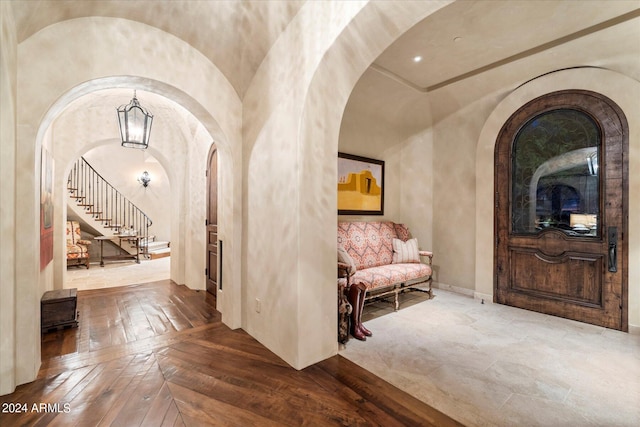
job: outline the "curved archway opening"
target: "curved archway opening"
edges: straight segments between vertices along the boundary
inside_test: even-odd
[[[137,78],[118,77],[102,79],[81,85],[62,96],[47,113],[38,132],[38,141],[41,146],[51,148],[57,168],[55,172],[56,205],[56,234],[54,256],[54,286],[58,288],[71,286],[66,283],[65,224],[67,215],[66,182],[71,167],[81,155],[92,158],[91,162],[100,164],[99,172],[140,203],[143,211],[150,209],[161,217],[155,228],[151,225],[150,233],[171,245],[170,278],[178,284],[185,284],[194,289],[204,289],[204,281],[199,272],[204,269],[205,249],[203,234],[195,231],[202,225],[200,219],[204,214],[206,155],[212,140],[212,134],[220,133],[219,126],[202,109],[195,105],[196,114],[181,106],[195,104],[189,97],[165,84]],[[115,108],[130,99],[132,89],[142,83],[144,87],[153,91],[138,90],[138,97],[156,116],[149,149],[144,151],[122,148],[118,138]],[[148,187],[142,187],[135,179],[147,168],[157,177]],[[196,115],[197,113],[214,128],[212,133]],[[222,154],[226,144],[220,143]],[[111,230],[100,230],[106,234]],[[151,210],[148,215],[153,219]]]

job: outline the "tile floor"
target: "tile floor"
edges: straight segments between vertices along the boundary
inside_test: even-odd
[[[75,288],[82,290],[104,288],[144,283],[168,279],[170,278],[170,257],[166,257],[153,260],[141,260],[140,265],[132,261],[110,262],[106,262],[104,267],[100,267],[99,263],[91,264],[89,269],[82,267],[68,267],[64,287],[65,288]]]
[[[389,382],[469,426],[585,426],[620,427],[640,425],[640,335],[624,333],[551,316],[480,301],[444,290],[434,289],[435,299],[428,300],[426,294],[416,292],[403,295],[400,311],[394,313],[391,304],[380,302],[366,306],[363,318],[374,335],[364,343],[351,338],[340,354]],[[138,263],[128,262],[92,265],[90,269],[68,268],[66,288],[75,287],[81,290],[149,282],[169,278],[170,257]]]
[[[399,311],[394,313],[390,304],[382,302],[366,306],[363,318],[374,336],[363,342],[351,339],[340,354],[468,426],[640,426],[640,335],[624,333],[560,318],[491,303],[481,304],[480,300],[434,288],[435,299],[429,300],[421,293],[406,294]]]

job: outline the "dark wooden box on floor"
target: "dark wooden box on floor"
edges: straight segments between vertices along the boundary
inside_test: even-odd
[[[77,315],[77,288],[71,289],[62,289],[45,292],[41,299],[41,324],[42,332],[45,333],[51,330],[78,326]]]

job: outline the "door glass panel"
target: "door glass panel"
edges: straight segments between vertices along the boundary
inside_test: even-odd
[[[599,237],[600,199],[600,132],[596,123],[586,114],[580,111],[568,109],[559,109],[546,112],[531,119],[517,134],[513,143],[512,168],[512,214],[511,218],[512,232],[518,234],[535,234],[552,229],[561,230],[570,236]]]

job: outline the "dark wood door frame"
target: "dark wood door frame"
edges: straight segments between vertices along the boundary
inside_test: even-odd
[[[206,286],[207,292],[211,293],[214,297],[217,296],[217,290],[221,288],[221,279],[218,268],[221,255],[220,246],[218,236],[218,206],[217,208],[218,192],[217,173],[218,165],[217,146],[213,144],[209,153],[207,167],[207,207],[206,230],[207,253]]]
[[[628,125],[624,112],[611,100],[598,93],[580,90],[566,90],[541,96],[524,105],[509,118],[499,133],[495,150],[495,193],[494,298],[495,302],[626,331],[628,327]],[[512,151],[515,137],[525,124],[541,113],[559,109],[575,109],[589,115],[600,128],[602,144],[602,173],[600,195],[600,210],[602,218],[599,222],[599,238],[581,240],[585,244],[580,246],[581,239],[570,236],[558,230],[543,231],[535,235],[524,235],[512,232]],[[567,277],[585,265],[589,267],[578,271],[586,276],[601,275],[600,289],[594,289],[592,298],[581,300],[574,295],[566,297],[547,292],[535,282],[554,282],[550,277],[560,271]],[[618,233],[617,250],[617,271],[612,273],[607,248],[610,243],[609,233],[615,227]],[[585,255],[589,244],[600,251]],[[529,262],[538,263],[530,272],[526,268]],[[531,287],[519,285],[524,281],[532,282]]]

